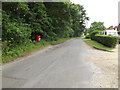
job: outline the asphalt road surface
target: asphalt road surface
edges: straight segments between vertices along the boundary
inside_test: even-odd
[[[3,83],[3,88],[92,88],[95,86],[92,84],[93,72],[93,68],[89,62],[85,61],[85,57],[88,55],[92,55],[95,53],[90,51],[90,47],[89,47],[83,42],[81,38],[75,38],[58,45],[53,46],[49,48],[46,50],[41,50],[34,54],[23,58],[14,62],[13,62],[3,65],[3,75],[2,79]]]

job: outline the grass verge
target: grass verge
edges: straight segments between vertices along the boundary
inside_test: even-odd
[[[2,59],[0,59],[0,63],[5,63],[15,60],[20,57],[25,56],[31,53],[32,52],[47,46],[50,45],[58,44],[66,41],[72,38],[63,38],[61,39],[60,39],[56,41],[48,41],[42,40],[39,42],[35,42],[29,43],[25,45],[19,45],[15,47],[11,48],[6,52],[2,53]]]
[[[113,48],[108,47],[101,44],[95,41],[88,39],[83,39],[87,44],[93,47],[103,50],[112,50]]]

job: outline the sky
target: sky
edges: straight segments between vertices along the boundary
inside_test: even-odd
[[[119,0],[118,7],[118,21],[120,24],[120,2]]]
[[[88,22],[87,27],[90,27],[90,24],[95,21],[100,22],[98,21],[103,22],[104,22],[105,27],[116,26],[118,25],[118,3],[120,0],[69,0],[73,3],[83,5],[86,11],[88,17],[90,17],[90,20]]]

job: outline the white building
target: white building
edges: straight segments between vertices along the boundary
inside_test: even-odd
[[[117,30],[113,30],[115,29],[111,30],[105,30],[99,33],[102,35],[107,35],[118,36],[118,34]]]

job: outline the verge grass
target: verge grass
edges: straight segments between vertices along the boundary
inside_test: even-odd
[[[5,63],[15,60],[20,57],[25,56],[33,52],[34,51],[38,50],[49,45],[52,45],[61,43],[66,41],[72,38],[61,38],[61,39],[54,41],[48,41],[42,40],[39,42],[35,42],[29,43],[25,45],[17,45],[16,47],[10,48],[7,52],[3,52],[2,55],[2,59],[0,59],[0,63]]]
[[[104,45],[92,40],[88,39],[83,39],[87,44],[93,47],[104,50],[111,50],[114,49],[106,46],[104,46]]]

